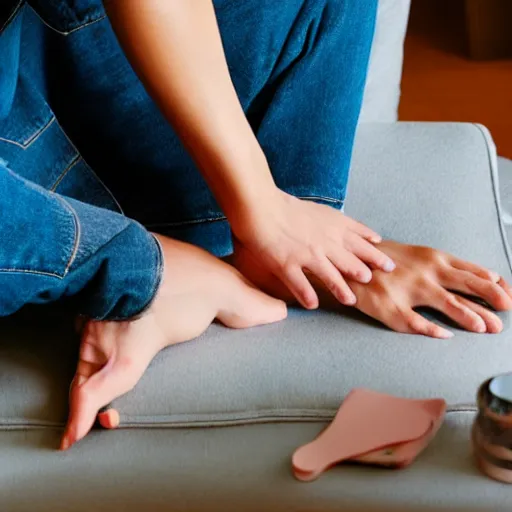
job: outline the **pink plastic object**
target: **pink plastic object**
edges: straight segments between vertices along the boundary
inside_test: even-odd
[[[421,400],[404,399],[364,389],[356,389],[349,393],[330,425],[313,441],[297,449],[292,457],[292,466],[296,478],[303,481],[313,481],[323,472],[335,464],[348,460],[368,464],[399,468],[409,465],[428,444],[441,425],[447,405],[443,399]]]

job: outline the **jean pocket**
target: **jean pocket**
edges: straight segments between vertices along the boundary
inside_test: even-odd
[[[20,73],[12,109],[8,116],[0,122],[0,158],[8,163],[10,167],[21,177],[51,192],[56,192],[93,205],[121,213],[121,209],[112,194],[82,158],[79,152],[60,125],[52,110],[38,90],[32,87],[29,78]]]
[[[29,0],[30,5],[47,26],[53,30],[63,35],[68,35],[78,30],[106,18],[106,13],[104,9],[102,0]]]
[[[29,83],[20,76],[17,85],[14,100],[9,115],[4,119],[0,121],[0,141],[17,147],[18,148],[25,150],[34,143],[55,120],[53,113],[44,100],[38,100],[37,96],[31,89]]]

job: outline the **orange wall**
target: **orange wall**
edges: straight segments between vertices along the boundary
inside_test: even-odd
[[[463,2],[456,0],[413,0],[409,29],[406,41],[400,117],[403,120],[452,121],[480,122],[490,128],[498,147],[498,153],[512,159],[512,60],[481,62],[473,61],[466,57]]]

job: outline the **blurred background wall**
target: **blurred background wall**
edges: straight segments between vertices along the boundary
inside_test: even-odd
[[[512,0],[412,0],[410,19],[405,46],[405,58],[402,82],[402,94],[399,115],[401,120],[428,121],[466,121],[483,123],[490,129],[502,156],[512,159]]]

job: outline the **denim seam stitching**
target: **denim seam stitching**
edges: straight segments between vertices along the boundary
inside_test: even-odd
[[[66,36],[78,31],[91,25],[99,22],[107,18],[107,15],[105,14],[98,18],[94,20],[92,20],[69,31],[61,31],[54,27],[43,18],[37,11],[33,9],[33,10],[38,17],[48,28],[61,35]]]
[[[4,141],[4,142],[13,144],[25,150],[29,148],[46,130],[57,119],[53,115],[44,126],[43,126],[26,140],[20,143],[6,138],[0,137],[0,141]]]
[[[149,234],[156,243],[158,256],[157,255],[158,262],[156,272],[156,277],[153,283],[151,291],[150,298],[138,314],[136,318],[143,316],[153,303],[155,299],[163,279],[164,265],[165,265],[164,260],[163,249],[161,244],[157,237],[154,234],[150,233]]]
[[[170,223],[153,223],[145,224],[145,228],[158,227],[175,227],[191,225],[195,225],[205,223],[210,223],[228,220],[225,216],[220,216],[218,217],[212,217],[200,219],[196,219],[187,221]],[[333,198],[326,196],[298,196],[299,199],[308,200],[323,200],[327,202],[339,205],[343,205],[345,201],[338,199]]]
[[[194,225],[204,223],[210,223],[227,220],[226,216],[220,216],[218,217],[212,217],[201,219],[196,219],[187,221],[170,223],[157,223],[145,224],[145,228],[171,226]]]
[[[63,135],[74,150],[76,152],[77,156],[81,158],[84,163],[87,167],[87,171],[91,173],[94,177],[101,185],[114,202],[118,208],[120,213],[125,216],[123,209],[111,191],[93,170],[86,161],[80,153],[75,145],[69,137],[57,119],[55,119]],[[56,187],[59,185],[57,183]]]
[[[54,197],[62,203],[68,210],[71,214],[74,222],[75,228],[75,239],[72,252],[70,256],[62,277],[65,277],[68,273],[71,266],[75,260],[78,252],[78,249],[81,238],[81,225],[77,214],[75,210],[63,197],[59,195],[54,193]]]
[[[61,182],[71,169],[81,160],[81,157],[78,153],[71,162],[64,170],[57,179],[53,186],[50,189],[51,192],[55,192],[57,188]]]
[[[80,238],[81,232],[77,214],[71,206],[59,195],[43,189],[47,193],[59,201],[72,216],[75,227],[75,239],[73,249],[69,260],[63,273],[62,274],[31,270],[29,269],[0,269],[1,270],[12,272],[31,273],[56,277],[63,279],[66,275],[76,255]],[[15,174],[12,170],[5,166],[6,171],[17,179],[21,179],[27,186],[39,192],[40,192],[39,187],[32,182]]]
[[[9,17],[6,21],[3,26],[0,27],[0,34],[1,34],[13,20],[14,18],[18,13],[24,1],[25,0],[19,0],[13,11]]]
[[[88,171],[90,172],[101,185],[108,194],[112,199],[118,208],[120,214],[124,216],[126,216],[123,209],[117,199],[106,184],[104,182],[97,174],[87,163],[84,159],[84,162],[87,166]],[[74,144],[70,141],[72,145]],[[81,157],[82,159],[83,161],[83,157]]]
[[[130,320],[135,320],[141,318],[148,310],[152,305],[155,299],[163,279],[164,261],[163,249],[161,244],[157,237],[152,233],[148,233],[156,243],[158,254],[157,258],[158,260],[158,264],[156,270],[156,277],[153,284],[150,295],[150,298],[136,315],[130,318]],[[124,317],[113,316],[108,318],[109,321],[125,321],[128,319]],[[104,318],[96,317],[88,317],[92,320],[96,320],[100,321]]]
[[[338,204],[343,204],[345,200],[342,200],[334,198],[327,196],[299,196],[298,195],[299,199],[308,200],[314,199],[324,200],[331,203]]]
[[[0,268],[0,273],[21,273],[41,275],[50,277],[54,277],[60,279],[64,278],[63,277],[62,275],[54,273],[41,271],[26,269],[12,268]]]

